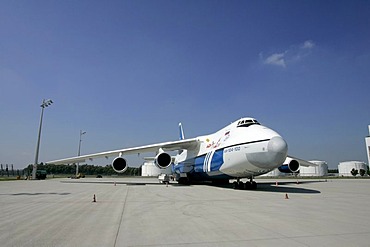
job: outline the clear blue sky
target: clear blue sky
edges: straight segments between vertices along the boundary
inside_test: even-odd
[[[214,132],[240,117],[251,116],[280,133],[288,142],[290,154],[301,158],[325,160],[334,169],[340,161],[358,160],[367,162],[365,140],[370,122],[370,1],[364,1],[143,1],[20,1],[2,0],[0,6],[0,163],[22,168],[34,161],[42,99],[52,99],[55,103],[45,110],[39,161],[75,156],[78,150],[79,130],[88,131],[83,137],[81,153],[84,154],[178,139],[178,122],[183,122],[186,137],[193,137]]]

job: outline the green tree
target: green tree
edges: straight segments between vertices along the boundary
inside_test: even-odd
[[[126,172],[122,174],[118,174],[113,170],[112,165],[100,166],[91,165],[85,164],[81,164],[79,167],[79,172],[84,174],[87,175],[98,175],[96,174],[105,175],[113,175],[136,176],[140,176],[141,174],[141,168],[134,168],[132,167],[128,168]],[[46,164],[40,163],[42,164],[38,164],[38,170],[46,170],[47,174],[75,174],[76,170],[76,165],[58,165]],[[24,173],[30,175],[28,174],[32,174],[33,166],[34,165],[30,165],[24,169]]]

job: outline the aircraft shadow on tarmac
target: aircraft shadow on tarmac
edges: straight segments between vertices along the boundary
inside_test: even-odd
[[[296,187],[300,185],[298,185],[295,183],[282,183],[277,186],[275,185],[277,184],[269,183],[258,183],[257,191],[273,192],[292,193],[296,193],[313,194],[317,194],[321,193],[320,191],[306,188]],[[302,184],[304,183],[299,183]]]
[[[240,190],[243,191],[249,191],[266,192],[270,192],[289,193],[294,193],[313,194],[317,194],[321,193],[320,191],[311,189],[296,187],[301,184],[318,183],[323,182],[321,181],[300,181],[298,185],[297,182],[279,182],[277,186],[276,183],[272,182],[258,182],[257,189],[255,190]],[[207,184],[211,186],[234,190],[232,183],[228,184],[222,185]]]

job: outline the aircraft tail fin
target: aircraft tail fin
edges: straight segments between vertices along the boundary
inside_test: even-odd
[[[183,128],[181,123],[179,123],[179,140],[184,140],[185,138]]]

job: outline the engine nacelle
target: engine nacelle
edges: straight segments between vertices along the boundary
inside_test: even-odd
[[[120,157],[118,157],[114,159],[112,163],[113,170],[118,173],[123,173],[128,169],[127,162],[124,158]]]
[[[283,165],[278,168],[279,171],[283,173],[295,173],[299,171],[300,169],[300,165],[299,161],[295,160],[296,159],[287,158],[283,164]]]
[[[154,163],[158,168],[163,169],[164,169],[170,166],[172,162],[172,157],[168,153],[162,152],[163,153],[159,153],[155,158]]]

